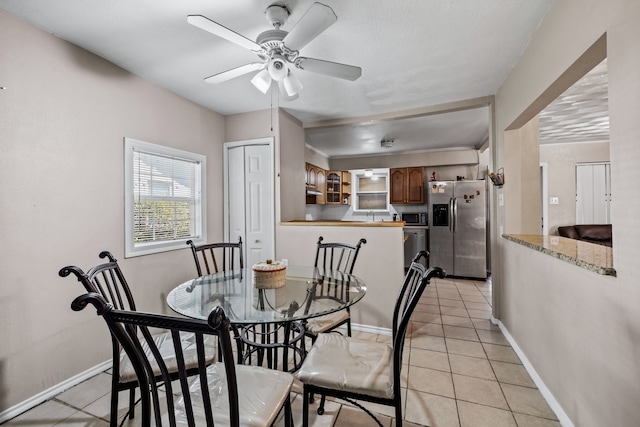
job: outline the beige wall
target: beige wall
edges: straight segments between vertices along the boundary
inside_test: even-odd
[[[254,139],[265,137],[274,137],[278,141],[279,129],[279,116],[277,110],[273,110],[262,110],[225,116],[224,138],[225,142],[230,142]]]
[[[329,163],[329,159],[325,156],[317,151],[305,145],[305,162],[312,164],[326,170],[330,169]]]
[[[281,164],[279,180],[279,185],[281,193],[281,221],[285,221],[297,219],[303,219],[305,214],[305,166],[303,160],[305,156],[304,133],[301,123],[283,110],[280,110],[279,118],[280,128]]]
[[[0,412],[111,358],[110,338],[104,322],[90,309],[77,313],[70,309],[71,300],[82,293],[81,285],[72,278],[61,279],[57,273],[62,266],[74,264],[86,269],[103,261],[98,258],[99,251],[109,250],[119,259],[142,311],[168,312],[164,297],[173,286],[192,277],[195,272],[188,249],[124,260],[123,140],[125,136],[207,155],[208,238],[221,239],[222,165],[223,117],[155,86],[98,57],[24,23],[0,10],[0,62],[2,66],[2,85],[7,87],[0,95],[0,206],[2,242],[0,256]]]
[[[640,205],[637,190],[640,179],[640,122],[637,117],[640,106],[640,50],[637,45],[640,38],[640,3],[626,0],[564,0],[555,2],[526,49],[496,96],[496,162],[503,163],[507,139],[504,130],[568,69],[573,62],[605,33],[609,71],[609,109],[611,128],[610,150],[614,201],[612,216],[616,278],[600,275],[499,238],[495,226],[492,265],[494,293],[498,295],[500,318],[568,417],[565,421],[577,426],[640,426],[640,410],[637,397],[640,393],[640,365],[638,359],[640,344],[640,317],[638,313],[640,264],[636,261],[640,258],[640,228],[636,225]],[[499,207],[494,217],[498,226],[504,226],[505,212]],[[505,189],[513,181],[507,175]]]
[[[541,234],[541,192],[539,166],[540,162],[539,147],[539,121],[537,116],[519,129],[505,132],[504,142],[504,166],[505,182],[509,180],[509,185],[504,186],[504,198],[507,208],[506,212],[507,216],[504,229],[506,233],[529,234]]]
[[[595,143],[559,144],[540,145],[540,161],[548,164],[549,197],[559,197],[559,205],[549,205],[548,219],[549,223],[549,234],[557,234],[557,226],[576,224],[576,205],[575,201],[576,195],[575,164],[589,162],[605,162],[610,160],[608,142]]]

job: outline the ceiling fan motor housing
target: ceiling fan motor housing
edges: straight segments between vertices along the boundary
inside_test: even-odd
[[[277,29],[270,29],[272,30],[267,30],[259,34],[256,39],[256,43],[267,50],[270,48],[277,48],[281,46],[281,42],[288,33],[289,32]]]
[[[270,24],[277,29],[283,25],[286,21],[290,13],[286,6],[277,4],[273,4],[268,7],[265,12],[266,17]]]

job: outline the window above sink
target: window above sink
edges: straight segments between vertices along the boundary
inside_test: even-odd
[[[366,212],[370,211],[377,212],[389,212],[389,168],[381,168],[379,169],[368,169],[352,170],[352,181],[354,184],[354,212]]]

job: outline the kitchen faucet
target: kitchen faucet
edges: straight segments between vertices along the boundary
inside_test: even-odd
[[[375,213],[371,210],[367,212],[367,217],[369,217],[369,214],[372,214],[372,219],[373,217],[372,221],[375,222]]]

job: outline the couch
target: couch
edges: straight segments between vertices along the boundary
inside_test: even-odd
[[[579,240],[611,247],[612,245],[612,224],[581,224],[577,225],[562,226],[558,227],[558,233],[560,236]]]

